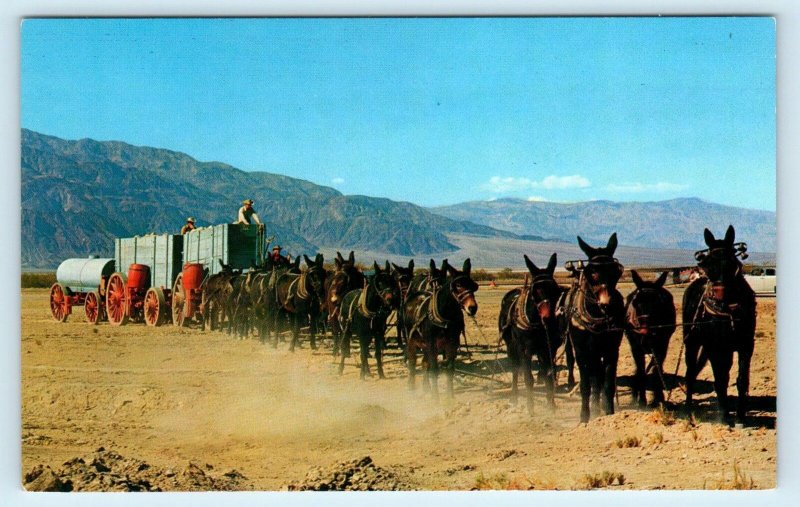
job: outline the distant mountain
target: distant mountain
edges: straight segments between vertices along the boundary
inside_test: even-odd
[[[532,235],[549,238],[558,238],[572,244],[578,234],[591,244],[605,243],[612,232],[617,232],[620,244],[657,249],[704,249],[703,230],[707,227],[720,237],[730,223],[736,228],[736,239],[747,243],[751,252],[776,252],[776,216],[775,212],[738,208],[711,203],[695,198],[685,198],[654,202],[622,202],[596,201],[572,203],[536,202],[508,198],[491,201],[475,201],[428,209],[433,212],[449,218],[488,225],[523,236]]]
[[[64,258],[85,256],[90,254],[113,255],[113,238],[155,233],[177,233],[187,216],[194,216],[199,226],[233,221],[243,198],[254,198],[259,216],[280,243],[291,253],[312,252],[325,248],[379,251],[400,256],[426,255],[456,250],[446,234],[463,234],[512,239],[514,234],[434,214],[414,204],[364,196],[345,196],[336,190],[302,180],[265,172],[245,172],[224,163],[198,161],[183,153],[116,142],[101,142],[89,139],[69,141],[22,129],[22,267],[53,268]]]

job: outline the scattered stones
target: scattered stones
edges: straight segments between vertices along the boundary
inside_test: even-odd
[[[327,468],[317,467],[311,468],[303,481],[288,483],[287,490],[292,491],[391,491],[412,490],[417,489],[398,476],[395,472],[381,468],[375,465],[369,455],[359,459],[341,462]]]
[[[178,473],[173,468],[163,469],[134,458],[127,458],[114,451],[99,447],[92,456],[77,457],[65,462],[60,470],[52,470],[49,466],[37,465],[23,477],[24,487],[30,491],[174,491],[207,491],[211,490],[224,491],[249,490],[253,488],[241,473],[235,470],[213,476],[196,464],[192,463]],[[207,470],[213,470],[212,465],[205,464]]]

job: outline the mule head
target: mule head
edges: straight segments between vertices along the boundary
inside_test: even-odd
[[[613,256],[618,244],[616,233],[612,233],[605,247],[591,247],[578,236],[577,240],[581,250],[587,255],[588,260],[583,269],[583,274],[595,298],[600,305],[607,305],[611,303],[611,294],[623,272],[625,267]]]
[[[553,275],[557,261],[557,254],[553,252],[545,268],[539,268],[524,254],[524,258],[526,265],[531,276],[530,289],[530,297],[528,297],[526,304],[526,311],[527,315],[534,315],[538,314],[540,320],[544,323],[548,323],[550,320],[555,318],[555,310],[561,291],[554,279]]]
[[[373,266],[375,273],[368,282],[372,285],[380,300],[382,305],[388,309],[396,307],[399,302],[399,295],[398,284],[387,265],[383,270],[375,261]]]
[[[645,335],[651,332],[651,326],[662,327],[667,324],[674,324],[675,314],[673,296],[663,287],[669,272],[664,272],[654,281],[644,281],[637,271],[631,269],[631,276],[637,289],[628,295],[626,303],[628,308],[627,313],[628,324],[631,330],[639,334]]]
[[[746,245],[742,243],[735,244],[735,229],[730,224],[723,239],[716,239],[709,229],[704,229],[704,238],[708,249],[698,252],[694,255],[698,261],[698,265],[712,284],[712,288],[715,298],[722,300],[725,296],[725,287],[730,285],[742,272],[742,265],[738,257],[746,258]]]
[[[412,280],[414,272],[414,262],[413,259],[409,261],[408,267],[402,267],[392,263],[392,274],[397,282],[400,290],[404,294],[406,294]]]
[[[450,291],[462,307],[469,315],[473,316],[477,313],[478,305],[474,294],[478,289],[478,285],[471,277],[471,262],[469,258],[465,260],[461,271],[447,264],[446,259],[443,263],[443,269],[447,271]]]
[[[303,255],[306,265],[306,277],[313,291],[320,299],[320,300],[324,298],[324,288],[326,276],[326,272],[324,268],[324,259],[322,255],[318,253],[313,261],[307,255]],[[299,256],[296,261],[299,262]]]

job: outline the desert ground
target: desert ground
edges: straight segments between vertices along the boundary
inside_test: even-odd
[[[624,338],[620,351],[617,413],[579,424],[579,395],[566,392],[566,372],[560,371],[555,412],[546,409],[542,384],[537,386],[535,413],[529,416],[522,401],[512,405],[505,353],[497,350],[496,320],[502,295],[511,287],[480,288],[477,323],[467,319],[467,348],[463,348],[457,377],[455,399],[436,402],[419,387],[409,392],[406,369],[393,339],[389,338],[385,379],[358,380],[357,353],[349,359],[343,376],[337,375],[328,340],[317,352],[307,345],[291,354],[285,342],[275,349],[254,339],[237,340],[223,333],[172,327],[88,325],[78,307],[67,323],[56,323],[49,314],[47,289],[22,289],[22,482],[46,468],[63,479],[73,469],[72,489],[243,489],[252,490],[321,489],[406,489],[429,490],[511,489],[636,489],[773,488],[776,484],[776,371],[775,298],[759,298],[756,346],[751,369],[751,407],[748,426],[737,429],[716,423],[709,366],[701,374],[698,417],[690,420],[681,412],[684,396],[678,381],[684,372],[683,360],[675,378],[682,338],[680,328],[673,336],[665,367],[671,402],[665,410],[636,410],[628,390],[633,369],[629,347]],[[137,470],[151,470],[149,479],[130,487]],[[735,395],[735,363],[729,393]],[[680,304],[681,288],[674,288],[676,304]],[[124,471],[114,470],[114,463],[124,463]]]

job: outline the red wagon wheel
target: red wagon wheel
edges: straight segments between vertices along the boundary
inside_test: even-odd
[[[51,286],[50,295],[50,305],[51,313],[54,319],[59,322],[65,322],[69,314],[67,302],[67,289],[59,283],[56,283]]]
[[[96,324],[103,319],[103,309],[100,303],[100,297],[98,291],[92,291],[86,294],[84,305],[84,309],[87,321],[92,324]]]
[[[148,326],[159,326],[163,321],[166,314],[166,301],[163,290],[159,287],[151,287],[147,292],[144,299],[144,320]]]
[[[109,322],[113,325],[122,325],[128,322],[129,316],[127,312],[127,305],[126,284],[125,275],[115,271],[108,280],[106,296],[106,311]]]
[[[172,289],[172,319],[175,326],[181,327],[185,325],[184,310],[185,298],[182,281],[182,273],[177,276]]]

